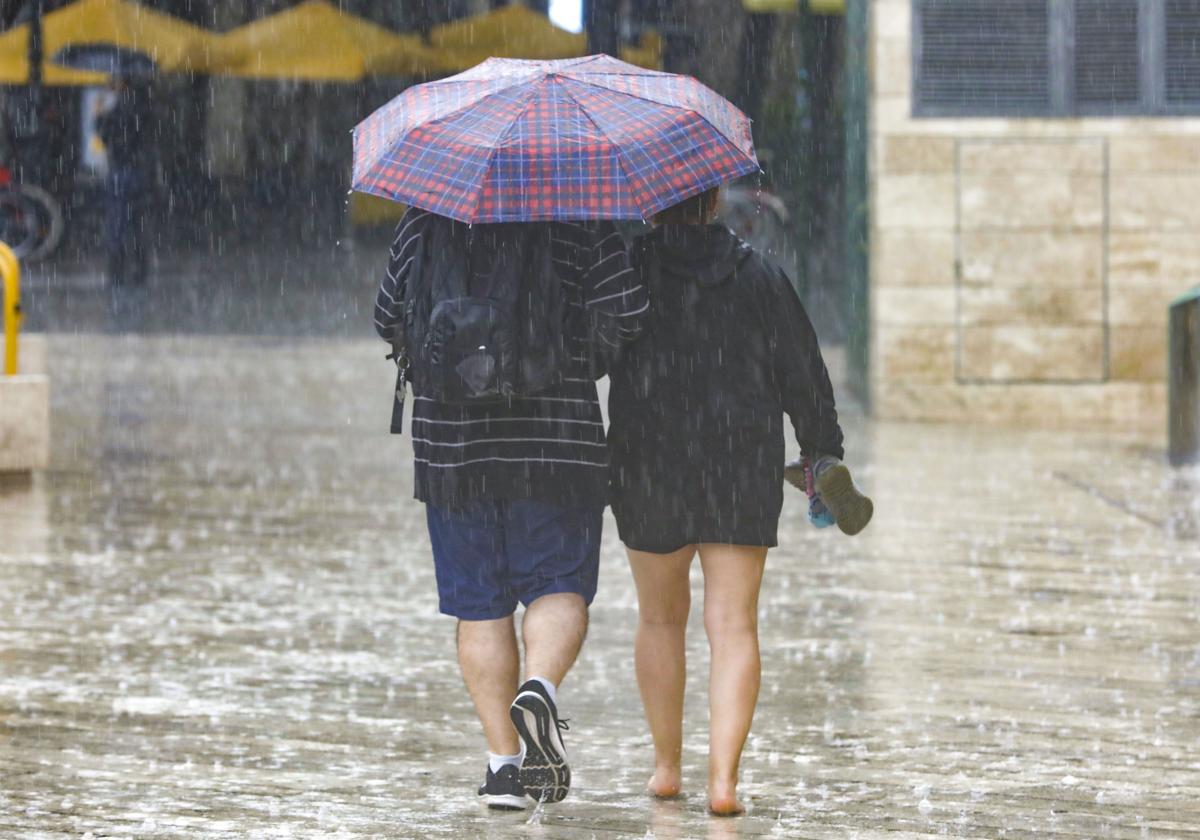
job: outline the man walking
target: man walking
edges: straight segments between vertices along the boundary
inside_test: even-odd
[[[458,619],[458,660],[481,723],[489,752],[486,780],[478,793],[494,808],[525,808],[528,795],[543,801],[561,802],[570,788],[570,771],[562,739],[557,690],[581,649],[597,584],[600,536],[607,481],[607,452],[595,378],[622,343],[635,339],[648,308],[647,291],[629,268],[623,240],[611,223],[541,223],[468,226],[413,207],[401,219],[375,309],[376,329],[413,368],[413,437],[416,497],[426,505],[441,611]],[[521,353],[527,346],[552,347],[537,337],[561,329],[561,370],[547,387],[515,392],[500,373],[512,353],[490,346],[504,309],[480,319],[462,307],[489,305],[492,297],[468,298],[473,285],[502,273],[495,265],[507,247],[523,283],[516,312],[538,312],[517,327],[515,369],[525,378],[542,379],[553,352]],[[509,395],[493,400],[450,399],[437,372],[423,371],[453,354],[443,348],[422,360],[431,343],[475,330],[486,332],[447,369],[455,387]],[[518,601],[523,606],[524,678],[513,617]],[[433,319],[455,324],[453,329],[428,323]]]

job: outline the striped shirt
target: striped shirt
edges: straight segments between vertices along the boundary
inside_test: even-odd
[[[574,506],[605,504],[608,462],[604,428],[594,378],[616,355],[621,345],[637,337],[649,308],[648,292],[629,266],[624,242],[611,222],[552,223],[553,259],[561,282],[574,293],[567,295],[575,315],[582,308],[589,317],[567,317],[566,324],[589,324],[588,333],[567,335],[572,362],[562,383],[533,397],[480,405],[446,404],[415,393],[412,414],[416,498],[441,507],[458,507],[477,499],[532,499]],[[431,224],[447,223],[443,217],[412,207],[400,221],[374,311],[376,331],[389,343],[403,317],[405,290],[420,240],[429,234]]]

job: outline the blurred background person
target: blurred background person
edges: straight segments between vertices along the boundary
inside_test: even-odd
[[[104,185],[105,227],[104,239],[107,262],[107,278],[110,286],[139,286],[145,284],[148,258],[146,222],[152,179],[148,149],[145,143],[151,116],[150,102],[146,86],[116,76],[111,84],[112,95],[96,122],[97,133],[107,150],[108,170]]]

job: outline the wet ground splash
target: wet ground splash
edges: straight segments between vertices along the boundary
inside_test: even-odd
[[[851,464],[878,504],[875,522],[857,539],[808,528],[800,496],[788,496],[780,548],[771,552],[762,608],[763,692],[742,768],[749,816],[715,821],[704,814],[706,647],[697,609],[691,632],[684,800],[654,804],[642,794],[652,760],[633,678],[634,593],[613,528],[605,536],[601,585],[583,658],[561,691],[576,784],[568,801],[532,814],[488,814],[474,800],[484,772],[483,746],[453,660],[453,623],[438,615],[421,508],[412,501],[408,441],[386,435],[392,377],[379,344],[358,340],[57,336],[52,339],[55,463],[32,483],[5,479],[0,501],[0,838],[175,837],[916,838],[1124,838],[1200,836],[1200,487],[1195,473],[1171,473],[1153,442],[866,422],[850,413]]]

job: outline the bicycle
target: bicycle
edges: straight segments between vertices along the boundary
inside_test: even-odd
[[[65,232],[66,224],[61,205],[48,191],[36,185],[16,182],[11,167],[0,165],[0,240],[8,244],[19,259],[33,261],[48,257],[61,245]]]

